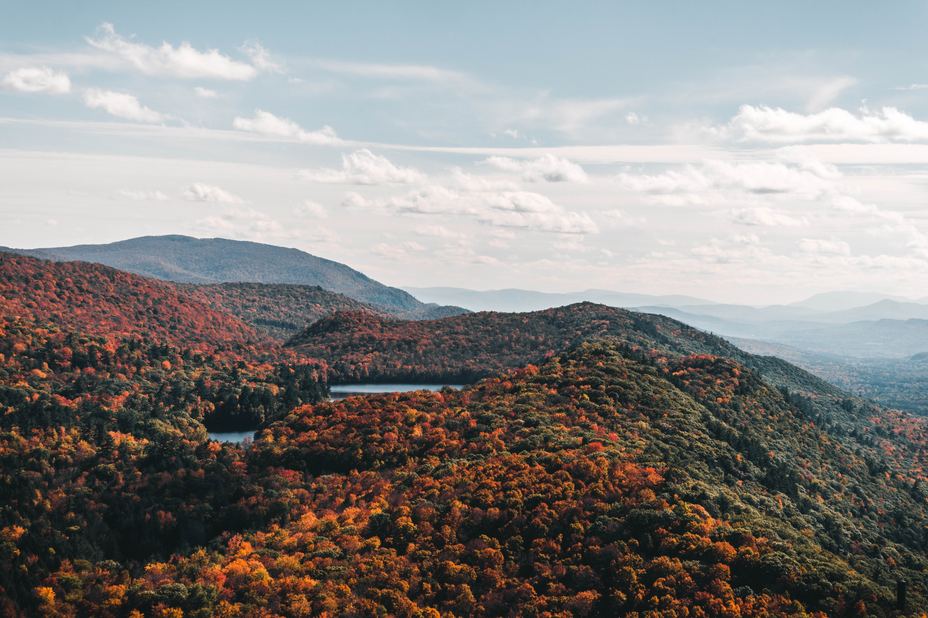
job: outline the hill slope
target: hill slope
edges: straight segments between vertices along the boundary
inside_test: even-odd
[[[213,342],[212,330],[186,318],[187,310],[251,329],[172,286],[91,264],[53,264],[10,255],[0,339],[0,613],[12,615],[400,615],[498,615],[514,608],[532,615],[680,615],[893,616],[896,580],[908,579],[909,610],[925,606],[926,535],[927,422],[857,401],[780,360],[749,355],[716,338],[665,318],[586,304],[530,314],[475,314],[425,322],[402,322],[362,311],[324,317],[294,341],[298,348],[348,355],[342,371],[365,370],[376,377],[403,371],[492,373],[533,358],[539,361],[458,392],[394,394],[320,403],[319,366],[260,341],[225,353],[226,338],[199,353],[183,346],[186,335]],[[251,449],[209,442],[202,424],[217,419],[232,425],[247,415],[264,424]],[[98,335],[77,332],[84,324]]]
[[[218,310],[234,315],[260,331],[281,340],[288,339],[322,317],[338,311],[377,312],[372,307],[341,294],[328,291],[316,286],[281,284],[237,283],[217,284],[178,284],[182,290]]]
[[[0,315],[8,317],[25,317],[37,323],[54,323],[59,327],[84,333],[119,338],[133,335],[166,342],[192,344],[252,343],[260,338],[255,330],[231,314],[214,309],[168,283],[149,279],[102,265],[74,262],[55,262],[0,252]]]
[[[150,613],[179,607],[187,615],[271,612],[278,615],[505,615],[514,607],[523,615],[810,616],[894,616],[896,581],[907,578],[909,610],[928,603],[920,578],[925,567],[925,495],[910,479],[923,476],[924,457],[911,458],[926,429],[885,419],[858,437],[828,431],[747,368],[724,358],[639,351],[617,342],[582,343],[572,351],[462,391],[362,397],[301,407],[261,432],[245,459],[250,481],[274,486],[273,498],[290,510],[272,526],[225,537],[224,542],[129,572],[116,561],[62,566],[45,581],[51,595],[73,613],[90,614],[120,589],[113,606]],[[249,496],[249,504],[262,505],[270,495]],[[893,432],[905,428],[909,437],[890,442]],[[211,470],[231,465],[215,460]]]
[[[343,264],[293,249],[258,243],[223,239],[200,239],[178,235],[141,237],[107,244],[21,250],[12,251],[47,259],[88,261],[105,264],[126,271],[166,280],[189,283],[249,282],[294,284],[316,286],[345,295],[362,302],[411,318],[425,317],[437,307],[424,304],[400,289],[386,286]]]
[[[644,314],[591,303],[579,303],[563,307],[524,313],[481,312],[427,321],[404,321],[363,313],[339,313],[323,318],[289,341],[287,345],[313,357],[325,359],[329,364],[335,381],[398,381],[409,380],[442,383],[467,382],[508,369],[543,361],[546,357],[585,341],[610,337],[646,349],[658,349],[679,354],[705,353],[729,357],[759,369],[776,384],[800,390],[811,390],[834,395],[840,392],[825,382],[777,358],[751,355],[722,339],[660,315]]]

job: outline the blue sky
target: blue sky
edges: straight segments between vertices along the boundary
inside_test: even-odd
[[[593,287],[657,293],[685,293],[738,302],[782,302],[829,289],[862,289],[917,296],[928,278],[928,91],[926,2],[630,3],[477,2],[468,4],[395,2],[299,3],[218,3],[36,2],[5,9],[0,28],[0,244],[25,247],[109,241],[144,234],[178,233],[239,238],[297,247],[348,263],[390,284],[573,290]]]

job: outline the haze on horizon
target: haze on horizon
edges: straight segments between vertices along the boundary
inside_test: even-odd
[[[827,290],[859,290],[919,298],[928,280],[928,75],[918,59],[924,56],[928,3],[911,1],[887,5],[789,2],[763,7],[724,1],[708,12],[690,2],[660,9],[645,4],[481,3],[460,12],[450,5],[348,3],[332,6],[227,7],[226,3],[135,5],[105,1],[57,6],[52,20],[44,3],[6,9],[0,33],[0,245],[28,248],[107,242],[154,233],[233,238],[294,247],[348,264],[389,285],[575,291],[593,288],[653,294],[685,294],[722,302],[788,303]]]

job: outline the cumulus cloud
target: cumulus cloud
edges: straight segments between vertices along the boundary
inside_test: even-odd
[[[258,108],[252,118],[236,117],[233,121],[233,127],[239,130],[250,132],[269,137],[279,137],[292,139],[309,144],[324,145],[337,144],[341,142],[333,129],[327,126],[315,131],[306,131],[297,123],[289,119],[276,116]]]
[[[928,122],[918,120],[894,107],[884,107],[874,110],[863,108],[856,114],[841,108],[832,107],[815,113],[805,114],[793,112],[777,107],[743,105],[727,125],[715,128],[711,132],[720,137],[742,141],[755,141],[773,143],[833,142],[915,142],[928,140]]]
[[[133,121],[149,123],[157,123],[166,120],[166,116],[141,104],[135,96],[127,93],[96,89],[87,89],[82,96],[86,106],[93,109],[102,109],[111,115]]]
[[[401,167],[395,165],[385,157],[378,155],[366,149],[361,149],[350,154],[342,155],[342,167],[338,169],[325,168],[301,171],[301,176],[312,181],[322,183],[354,184],[363,185],[399,184],[413,184],[425,181],[426,177],[423,173],[413,168]]]
[[[568,211],[541,194],[523,191],[464,193],[438,185],[426,185],[404,194],[383,199],[369,199],[357,193],[348,193],[343,201],[343,206],[355,208],[373,208],[404,213],[431,215],[444,214],[470,217],[483,224],[506,228],[521,228],[544,232],[568,234],[589,234],[598,232],[598,227],[588,214]]]
[[[585,182],[589,179],[582,167],[566,159],[549,153],[535,159],[523,160],[499,156],[491,156],[483,162],[502,171],[518,174],[524,180],[528,182],[537,182],[541,181],[554,182]]]
[[[622,173],[618,177],[619,185],[628,190],[649,195],[655,202],[670,205],[688,205],[717,204],[742,197],[785,196],[813,199],[835,190],[835,182],[842,176],[836,167],[811,160],[803,160],[792,162],[736,162],[709,160],[698,166],[689,165],[655,174]]]
[[[4,88],[26,93],[64,94],[70,92],[71,88],[70,78],[66,73],[54,70],[48,67],[23,67],[7,73],[0,82]]]
[[[193,201],[215,203],[236,204],[240,204],[244,202],[242,198],[217,186],[200,183],[194,183],[187,188],[184,193],[184,197],[188,200]]]
[[[158,190],[149,191],[137,190],[120,190],[117,196],[134,201],[166,201],[170,199],[166,194]]]
[[[159,47],[154,47],[128,39],[118,34],[112,24],[103,22],[98,29],[95,37],[87,37],[87,42],[95,48],[117,56],[140,72],[150,75],[160,75],[190,79],[198,79],[202,78],[241,81],[253,79],[260,70],[251,64],[235,60],[215,49],[202,51],[195,49],[189,42],[182,42],[176,47],[164,41]]]

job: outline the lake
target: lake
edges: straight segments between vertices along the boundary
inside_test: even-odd
[[[347,384],[330,386],[331,400],[339,400],[350,396],[381,393],[408,392],[419,390],[437,391],[445,387],[460,389],[463,385],[424,384],[402,383],[394,383],[392,384]],[[208,432],[209,439],[221,442],[242,444],[246,439],[253,439],[257,430],[236,432]]]
[[[345,398],[349,396],[358,395],[382,393],[407,392],[422,390],[437,391],[447,386],[454,389],[460,389],[463,385],[429,384],[401,383],[394,383],[390,384],[352,384],[330,385],[331,400],[336,400]]]
[[[236,443],[241,443],[249,438],[253,438],[257,430],[248,430],[250,431],[232,432],[208,432],[209,439],[221,442]]]

